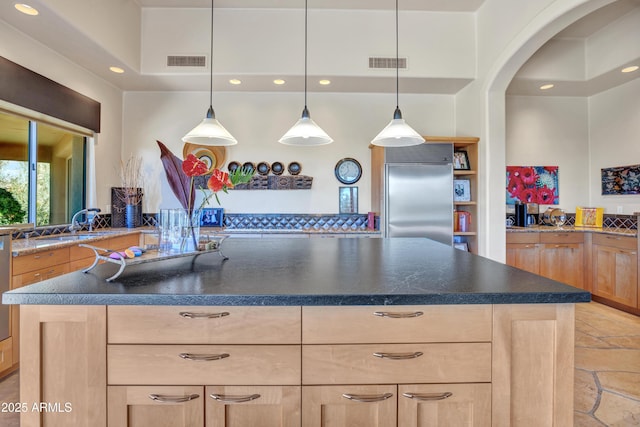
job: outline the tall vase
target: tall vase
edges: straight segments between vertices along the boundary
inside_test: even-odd
[[[133,228],[141,226],[141,204],[127,204],[125,207],[125,222],[127,228]]]
[[[200,224],[201,210],[194,210],[190,216],[187,210],[183,210],[184,216],[185,218],[182,233],[181,252],[190,252],[198,250],[200,229]]]

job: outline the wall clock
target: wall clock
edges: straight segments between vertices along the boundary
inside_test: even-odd
[[[362,174],[362,168],[359,162],[352,158],[343,158],[336,163],[335,170],[335,176],[341,183],[349,185],[357,182],[361,178]]]

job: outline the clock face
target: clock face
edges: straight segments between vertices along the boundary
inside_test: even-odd
[[[356,160],[352,158],[343,158],[336,164],[335,171],[336,178],[343,184],[352,184],[358,181],[362,174],[362,169],[360,163]]]

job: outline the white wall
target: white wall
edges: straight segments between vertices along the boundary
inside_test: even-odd
[[[238,145],[227,148],[227,162],[233,160],[241,162],[280,161],[286,165],[293,160],[302,164],[302,174],[314,177],[312,190],[261,190],[239,191],[221,195],[222,206],[229,212],[260,213],[338,213],[338,189],[341,185],[334,176],[334,166],[342,157],[354,157],[363,165],[363,178],[355,185],[359,187],[359,212],[366,213],[371,209],[370,196],[370,141],[391,120],[395,106],[395,96],[390,94],[365,94],[309,93],[308,105],[312,118],[335,140],[331,145],[316,147],[289,147],[276,142],[300,117],[303,105],[303,93],[223,93],[214,93],[214,108],[218,119],[239,141]],[[204,118],[208,102],[208,93],[178,92],[128,92],[124,98],[124,146],[123,155],[126,159],[131,153],[143,156],[145,171],[145,212],[155,212],[160,208],[179,207],[178,203],[168,185],[160,159],[156,140],[160,140],[182,159],[183,144],[180,138]],[[419,133],[432,135],[454,135],[455,131],[453,96],[437,95],[402,95],[401,100],[402,115]]]
[[[568,212],[575,212],[575,206],[589,206],[589,145],[588,122],[588,102],[586,98],[565,97],[506,96],[506,166],[559,166],[559,205],[553,207],[559,207]],[[541,212],[546,210],[547,206],[540,206]]]
[[[591,161],[589,165],[590,203],[594,206],[605,207],[605,213],[616,213],[620,206],[624,214],[630,214],[640,211],[640,195],[602,196],[601,191],[601,168],[632,165],[640,164],[640,78],[594,96],[589,99],[589,112],[590,116],[589,125]]]

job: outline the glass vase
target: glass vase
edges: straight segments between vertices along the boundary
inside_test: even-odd
[[[162,209],[159,213],[158,222],[159,244],[159,251],[166,253],[177,253],[192,252],[197,250],[198,246],[200,230],[200,220],[201,210],[195,210],[190,216],[187,209]]]

